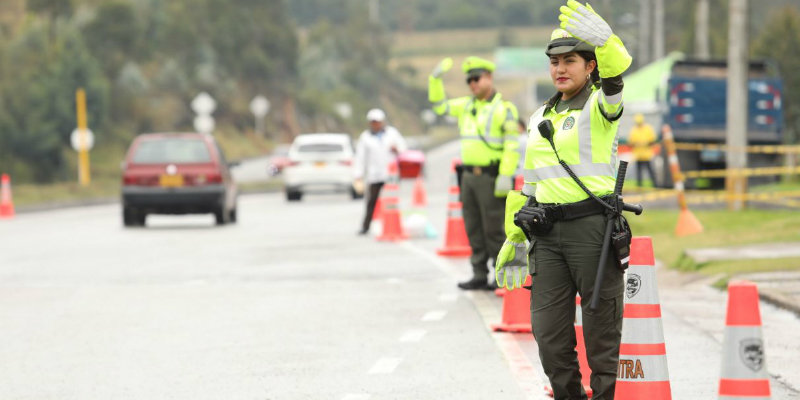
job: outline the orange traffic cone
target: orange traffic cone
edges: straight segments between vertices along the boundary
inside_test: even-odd
[[[580,369],[581,377],[581,382],[588,397],[591,398],[593,394],[590,384],[591,370],[588,364],[585,345],[582,322],[582,316],[581,297],[576,295],[576,308],[575,321],[576,347],[577,357]],[[545,389],[551,398],[554,396],[552,388],[546,384]]]
[[[619,358],[619,362],[615,396],[615,400],[671,400],[671,390],[668,372],[665,343],[661,318],[661,310],[657,290],[655,265],[651,237],[633,237],[626,286],[626,301],[623,314],[623,327]]]
[[[460,163],[460,159],[455,158],[451,165],[451,185],[449,189],[448,216],[447,228],[445,238],[445,243],[444,247],[437,250],[438,255],[450,257],[467,257],[471,255],[471,248],[469,244],[464,223],[463,216],[462,204],[460,200],[460,190],[457,179],[456,165]]]
[[[742,281],[729,282],[728,291],[729,295],[728,299],[726,323],[723,345],[722,373],[719,385],[719,399],[771,399],[771,394],[761,329],[761,322],[758,291],[756,284],[752,282]]]
[[[373,221],[382,220],[383,216],[383,203],[381,198],[379,197],[376,203],[375,210],[374,208],[372,219]]]
[[[685,195],[684,177],[681,172],[674,140],[671,129],[669,125],[664,125],[662,129],[664,144],[667,150],[669,165],[675,189],[677,194],[680,212],[675,232],[677,236],[684,236],[698,234],[703,232],[703,226],[690,210],[689,211]]]
[[[6,174],[2,174],[2,177],[0,177],[0,218],[10,218],[14,217],[15,213],[12,198],[11,186],[10,181],[10,177]]]
[[[421,208],[427,206],[427,197],[423,181],[421,177],[418,177],[415,182],[412,195],[412,203],[413,207],[417,208]]]
[[[376,239],[383,241],[397,241],[407,239],[408,235],[403,231],[401,214],[399,208],[399,201],[398,197],[399,185],[398,166],[396,161],[389,164],[389,178],[383,189],[383,234]]]
[[[502,315],[502,322],[499,324],[492,324],[491,326],[494,331],[528,333],[532,332],[530,306],[530,301],[531,291],[523,288],[521,289],[511,290],[506,292],[503,298]],[[524,286],[530,286],[531,282],[530,276],[527,276]]]

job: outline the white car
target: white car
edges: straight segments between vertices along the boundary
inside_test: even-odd
[[[354,151],[350,136],[346,134],[322,133],[304,134],[296,137],[288,152],[289,164],[284,170],[285,189],[287,200],[292,201],[300,201],[304,193],[315,192],[331,192],[348,193],[355,199],[362,197],[353,189],[353,169]]]

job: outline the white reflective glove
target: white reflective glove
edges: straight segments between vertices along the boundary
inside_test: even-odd
[[[528,275],[527,242],[523,243],[519,243],[513,242],[507,239],[500,251],[497,257],[495,268],[495,274],[497,286],[511,290],[522,287]]]
[[[561,15],[559,17],[561,28],[565,30],[577,38],[597,47],[603,46],[613,33],[610,27],[592,8],[588,3],[584,6],[576,0],[568,0],[567,6],[560,6]]]
[[[513,190],[513,183],[514,177],[512,176],[498,175],[496,178],[494,192],[495,197],[506,197],[511,190]]]
[[[452,58],[448,57],[439,62],[430,75],[435,78],[439,78],[446,72],[452,68],[453,62]]]

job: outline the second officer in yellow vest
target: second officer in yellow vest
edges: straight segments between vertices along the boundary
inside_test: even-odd
[[[472,95],[447,100],[441,75],[452,67],[452,59],[447,58],[438,65],[429,78],[429,98],[435,112],[440,115],[447,114],[458,118],[462,160],[460,186],[465,226],[472,251],[471,262],[473,269],[473,278],[458,285],[461,289],[470,290],[490,288],[494,285],[487,285],[488,261],[497,255],[505,239],[502,225],[506,195],[513,187],[513,177],[519,161],[519,132],[517,126],[518,113],[516,107],[494,89],[492,76],[495,66],[492,62],[476,57],[468,57],[462,66]]]
[[[601,198],[614,192],[617,160],[618,120],[622,113],[622,74],[630,65],[631,59],[622,42],[611,30],[608,24],[587,5],[570,0],[561,9],[561,28],[553,31],[546,53],[550,60],[550,71],[557,93],[531,116],[524,167],[525,183],[522,192],[512,192],[507,200],[506,226],[507,240],[497,258],[496,275],[499,284],[511,289],[520,288],[527,272],[532,276],[531,313],[533,333],[539,346],[539,355],[557,400],[586,399],[577,358],[574,324],[576,292],[582,298],[582,317],[588,362],[592,372],[590,383],[595,400],[614,400],[622,324],[623,298],[623,273],[611,256],[605,261],[599,306],[591,311],[589,304],[593,291],[606,225],[604,206],[587,194],[559,161],[559,157],[592,194]],[[519,222],[524,213],[534,216],[525,233],[512,222],[517,211]],[[547,119],[553,124],[551,134],[542,136],[537,128],[541,122],[547,127]]]

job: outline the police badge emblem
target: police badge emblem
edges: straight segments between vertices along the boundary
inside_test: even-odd
[[[756,372],[762,369],[764,361],[763,343],[761,339],[755,338],[748,338],[740,341],[739,351],[741,359],[746,366],[755,372]]]
[[[562,126],[562,130],[569,130],[574,126],[575,122],[575,120],[573,116],[569,116],[564,122]]]
[[[641,290],[641,277],[636,274],[628,274],[626,288],[626,295],[629,299],[633,297]]]

